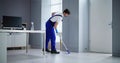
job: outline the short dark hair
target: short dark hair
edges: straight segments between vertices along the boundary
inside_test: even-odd
[[[62,12],[65,13],[70,14],[70,11],[67,9],[66,9]]]

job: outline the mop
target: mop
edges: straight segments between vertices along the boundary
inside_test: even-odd
[[[59,34],[60,40],[60,51],[62,47],[62,44],[69,55],[70,53],[70,52],[66,45],[65,44],[62,40],[62,33],[58,33],[57,29],[56,32],[58,36]]]

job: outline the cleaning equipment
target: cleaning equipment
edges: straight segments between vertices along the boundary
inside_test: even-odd
[[[59,30],[55,29],[57,34],[59,35],[60,39],[60,50],[62,47],[62,43],[64,47],[68,54],[70,54],[70,52],[66,45],[65,44],[62,40],[62,33],[58,33],[58,31]]]
[[[34,22],[31,22],[31,30],[34,30]]]

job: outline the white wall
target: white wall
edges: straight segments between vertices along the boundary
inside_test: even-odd
[[[51,0],[41,0],[42,2],[41,6],[42,4],[41,9],[41,22],[42,20],[41,25],[41,30],[45,30],[45,24],[47,20],[51,17],[51,13],[49,12],[51,12],[50,8],[51,10],[50,3],[51,5]]]
[[[79,51],[88,51],[89,49],[89,45],[88,34],[89,36],[88,31],[89,31],[88,27],[89,23],[88,25],[89,21],[89,16],[88,18],[89,14],[88,11],[89,13],[89,6],[88,8],[89,4],[89,0],[79,0]]]

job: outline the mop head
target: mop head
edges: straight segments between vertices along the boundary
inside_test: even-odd
[[[70,52],[71,51],[67,50],[67,53],[70,54]]]

